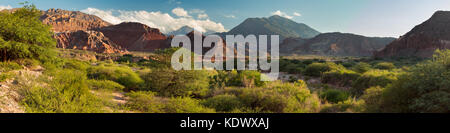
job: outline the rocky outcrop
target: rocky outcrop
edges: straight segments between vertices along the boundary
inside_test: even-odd
[[[127,50],[118,45],[103,35],[103,33],[96,31],[89,31],[79,30],[81,31],[59,33],[54,36],[58,42],[57,46],[58,48],[69,49],[85,50],[94,51],[98,53],[127,53]]]
[[[346,33],[337,33],[327,33],[321,34],[315,37],[310,39],[294,38],[289,38],[284,41],[280,46],[280,51],[282,55],[296,54],[305,55],[313,55],[336,56],[372,56],[374,52],[380,50],[396,38],[390,38],[368,37],[358,35]]]
[[[71,32],[81,30],[90,30],[108,26],[112,25],[111,24],[94,15],[90,15],[77,11],[70,11],[58,9],[50,9],[46,11],[42,11],[42,15],[40,19],[43,23],[52,26],[52,30],[55,32]]]
[[[387,46],[382,50],[376,53],[375,52],[375,57],[385,58],[386,57],[419,57],[426,58],[431,57],[436,49],[450,49],[450,11],[438,11],[428,20],[412,29],[412,30],[405,35],[396,40]]]
[[[131,22],[122,23],[117,25],[110,26],[98,29],[98,31],[103,33],[106,37],[110,38],[113,42],[126,49],[130,51],[153,51],[158,49],[162,49],[170,47],[170,42],[165,35],[161,33],[159,29],[151,28],[149,26],[139,23]]]

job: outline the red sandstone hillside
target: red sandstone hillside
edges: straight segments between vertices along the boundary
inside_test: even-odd
[[[152,51],[159,49],[168,48],[170,45],[166,36],[157,29],[149,27],[143,24],[137,23],[124,23],[117,25],[112,25],[96,16],[87,14],[77,11],[70,11],[58,9],[51,9],[42,12],[43,14],[40,19],[46,24],[51,26],[56,35],[54,36],[58,43],[57,47],[59,48],[85,50],[94,51],[98,53],[120,53],[122,54],[127,53],[127,50],[134,51]]]
[[[58,44],[57,45],[58,48],[71,49],[83,50],[94,51],[98,53],[125,53],[128,51],[127,50],[118,45],[113,42],[108,38],[103,35],[103,33],[96,31],[89,31],[79,30],[81,31],[59,33],[54,36],[56,39]]]
[[[432,56],[433,52],[437,49],[450,49],[450,11],[438,11],[428,20],[412,29],[412,30],[405,35],[396,40],[387,46],[383,50],[376,53],[374,57],[423,57],[427,58]]]
[[[45,24],[51,25],[54,32],[68,32],[82,30],[90,30],[99,28],[107,26],[110,26],[111,24],[94,15],[90,15],[77,11],[70,11],[58,9],[50,9],[46,11],[42,11],[43,15],[39,19]]]
[[[101,32],[107,37],[117,44],[130,51],[153,51],[157,49],[161,49],[170,47],[170,43],[165,35],[161,33],[159,29],[151,28],[149,26],[139,23],[131,22],[122,23],[117,25],[110,26],[98,29]]]
[[[314,55],[337,56],[372,56],[373,53],[384,48],[388,44],[396,39],[394,38],[368,37],[353,34],[345,33],[324,33],[310,39],[294,38],[289,38],[284,40],[282,44],[280,44],[280,53],[283,55],[297,54],[302,55]]]

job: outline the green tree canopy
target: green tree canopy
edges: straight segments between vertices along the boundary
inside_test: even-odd
[[[39,59],[45,59],[49,56],[53,55],[52,50],[55,46],[56,42],[52,37],[51,27],[44,24],[39,20],[41,13],[34,5],[25,5],[24,7],[11,12],[0,12],[0,61],[7,61],[26,58]]]

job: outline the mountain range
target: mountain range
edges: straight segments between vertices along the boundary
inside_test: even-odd
[[[222,33],[214,33],[222,36],[229,35],[280,35],[280,51],[282,55],[301,54],[325,55],[338,56],[372,56],[374,52],[376,57],[388,57],[407,56],[430,57],[435,49],[450,49],[450,12],[444,11],[438,11],[428,20],[417,26],[405,35],[397,39],[393,38],[369,37],[347,33],[321,33],[305,24],[296,22],[286,18],[277,15],[266,18],[249,18],[228,32]],[[128,51],[153,51],[157,49],[162,49],[170,47],[170,42],[173,35],[189,35],[194,29],[187,26],[182,27],[178,30],[168,33],[168,35],[161,33],[159,29],[152,28],[144,24],[133,22],[127,22],[116,25],[113,25],[96,16],[87,14],[77,11],[69,11],[58,9],[50,9],[46,11],[42,11],[42,15],[40,18],[44,24],[50,25],[55,33],[54,36],[58,43],[59,48],[86,50],[94,51],[100,53],[128,53]]]
[[[336,32],[334,33],[324,33],[310,39],[296,38],[288,38],[284,40],[282,44],[280,44],[280,53],[283,55],[297,54],[300,55],[314,55],[337,56],[372,56],[372,53],[382,49],[388,44],[396,39],[394,38],[368,37],[347,33],[342,33]]]
[[[249,18],[228,32],[222,33],[218,33],[222,35],[242,35],[246,36],[252,34],[257,36],[260,35],[280,35],[280,40],[284,40],[286,38],[299,38],[297,37],[306,38],[311,38],[321,33],[307,25],[302,23],[298,23],[289,19],[276,15],[266,18]]]

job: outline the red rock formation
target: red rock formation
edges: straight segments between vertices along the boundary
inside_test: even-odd
[[[59,48],[70,49],[85,50],[94,51],[98,53],[127,53],[127,50],[116,44],[109,39],[103,35],[103,33],[96,31],[78,31],[74,32],[71,32],[59,33],[54,36],[58,42],[57,47]]]
[[[436,49],[450,49],[450,11],[438,11],[428,20],[421,24],[417,26],[405,35],[401,37],[387,46],[382,50],[376,53],[375,52],[375,57],[420,57],[424,58],[431,57]]]
[[[150,28],[150,27],[140,23],[130,22],[126,22],[128,23],[123,23],[98,29],[98,31],[102,32],[105,36],[109,38],[115,43],[130,51],[153,51],[157,49],[161,49],[170,47],[170,43],[165,35],[158,30],[160,29]]]
[[[367,37],[353,34],[345,33],[324,33],[310,39],[294,38],[289,38],[283,41],[283,42],[280,46],[280,51],[282,55],[297,54],[306,54],[332,56],[372,56],[372,53],[381,49],[394,40],[396,39],[392,38]]]
[[[87,30],[95,29],[107,26],[110,26],[111,24],[94,15],[90,15],[77,11],[70,11],[58,9],[50,9],[46,11],[42,11],[42,15],[39,19],[45,24],[51,25],[54,32],[66,32],[70,31]]]

